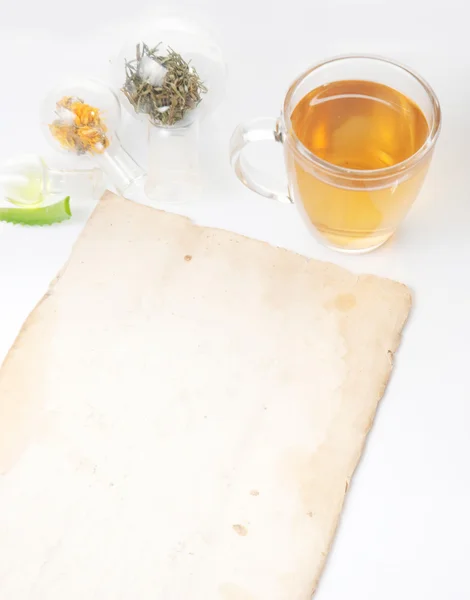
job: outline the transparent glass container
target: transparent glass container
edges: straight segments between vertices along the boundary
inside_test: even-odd
[[[101,82],[93,80],[78,80],[70,79],[56,86],[47,96],[43,104],[42,123],[44,134],[55,149],[73,153],[79,156],[88,156],[96,166],[100,168],[119,193],[124,194],[131,193],[134,187],[139,185],[145,175],[144,171],[122,146],[118,137],[117,130],[121,121],[121,110],[119,101],[115,93],[107,86]],[[71,106],[80,106],[80,102],[99,111],[96,121],[87,122],[88,114],[97,115],[92,111],[82,117],[71,108],[64,108],[60,103],[67,99],[72,99]],[[71,139],[76,140],[73,136],[72,128],[79,132],[80,140],[97,138],[98,134],[107,141],[89,144],[85,147],[79,146],[74,142],[65,144]],[[71,131],[70,136],[66,132],[60,137],[53,131],[57,123],[61,131]],[[97,126],[98,121],[102,127]]]
[[[113,81],[120,92],[119,97],[126,110],[135,118],[148,124],[148,174],[145,186],[146,195],[154,202],[163,203],[180,203],[193,199],[201,191],[200,154],[200,122],[215,109],[224,95],[226,74],[225,65],[221,50],[212,35],[197,24],[177,17],[165,17],[142,29],[124,44],[118,57],[113,60]],[[182,56],[184,60],[194,67],[207,89],[207,93],[201,94],[202,99],[196,107],[186,112],[185,117],[173,125],[154,125],[146,113],[137,113],[122,90],[125,82],[125,64],[136,58],[136,45],[142,41],[152,48],[160,44],[160,48],[163,54],[170,48]]]
[[[230,144],[230,160],[237,176],[248,188],[263,196],[295,204],[312,234],[321,242],[332,249],[351,254],[367,252],[377,249],[391,238],[415,201],[424,182],[441,128],[441,109],[435,93],[424,79],[407,67],[385,58],[367,55],[346,55],[326,60],[314,66],[297,78],[291,85],[284,100],[280,118],[261,118],[239,125],[234,132]],[[358,168],[329,162],[311,151],[301,140],[293,125],[293,114],[299,103],[312,91],[328,84],[349,81],[386,86],[393,92],[399,92],[414,103],[427,122],[427,134],[420,147],[404,160],[378,168]],[[267,141],[276,142],[283,149],[285,164],[285,177],[279,182],[279,172],[262,170],[250,161],[248,150]],[[355,93],[348,98],[388,103],[369,95]],[[390,130],[389,138],[403,134],[406,128]],[[342,116],[331,109],[332,120]],[[395,112],[402,107],[388,102]],[[355,123],[363,124],[364,120],[356,117]],[[356,139],[362,129],[356,129]]]
[[[41,156],[34,155],[24,155],[12,158],[0,165],[0,197],[18,206],[32,206],[41,205],[49,196],[74,196],[95,198],[102,185],[102,173],[99,168],[79,170],[58,169],[49,167]]]

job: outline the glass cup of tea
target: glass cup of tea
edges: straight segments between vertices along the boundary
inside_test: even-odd
[[[261,195],[283,201],[295,203],[314,234],[326,245],[337,250],[352,253],[366,252],[378,248],[392,236],[416,198],[425,178],[441,126],[441,113],[438,99],[429,85],[418,75],[404,66],[380,57],[348,55],[327,60],[313,67],[294,81],[286,95],[280,119],[263,118],[238,126],[233,135],[230,145],[231,162],[239,179],[248,187]],[[288,185],[275,184],[275,177],[262,172],[249,162],[246,150],[250,143],[270,140],[283,143]]]

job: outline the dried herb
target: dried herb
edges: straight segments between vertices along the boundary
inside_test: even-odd
[[[208,90],[201,80],[195,68],[179,54],[169,47],[166,54],[159,54],[160,44],[152,49],[143,43],[136,46],[136,58],[131,61],[125,61],[126,80],[122,90],[137,113],[147,114],[152,124],[156,125],[171,126],[182,120],[188,112],[195,108],[202,101],[202,95]]]
[[[107,128],[101,117],[99,109],[89,105],[79,98],[66,96],[56,103],[56,114],[58,118],[49,126],[51,133],[54,137],[65,149],[74,151],[78,154],[83,154],[87,153],[96,154],[102,154],[109,145],[109,140],[106,134]]]

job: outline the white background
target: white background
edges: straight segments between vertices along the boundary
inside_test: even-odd
[[[197,0],[173,0],[172,8],[190,17],[196,15],[218,34],[229,68],[227,98],[203,129],[203,162],[206,184],[203,198],[179,209],[201,223],[228,228],[318,258],[339,263],[354,271],[375,273],[403,281],[414,290],[414,309],[396,360],[396,368],[368,441],[367,451],[353,482],[337,537],[316,597],[320,600],[366,599],[383,600],[458,600],[470,598],[469,566],[470,554],[470,397],[469,386],[470,374],[470,9],[462,2],[406,1],[353,3],[315,0]],[[231,173],[227,156],[229,135],[238,122],[256,116],[277,116],[288,84],[309,65],[331,55],[346,52],[372,52],[400,60],[421,73],[435,89],[443,108],[443,128],[427,184],[395,240],[373,254],[357,257],[341,256],[321,247],[309,236],[294,208],[260,198],[242,187]],[[26,152],[39,152],[56,161],[41,135],[39,109],[44,92],[64,75],[75,73],[109,78],[109,59],[117,52],[131,20],[146,17],[156,0],[21,0],[0,0],[0,160]],[[0,223],[0,360],[4,357],[26,317],[64,262],[93,205],[73,206],[73,221],[49,228],[25,229]],[[146,146],[142,130],[126,128],[122,138],[137,155]]]

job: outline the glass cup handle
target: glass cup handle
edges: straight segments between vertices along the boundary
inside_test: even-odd
[[[245,150],[250,143],[271,141],[276,142],[284,142],[279,120],[272,118],[259,118],[240,125],[235,129],[230,142],[230,160],[237,176],[243,184],[260,195],[286,203],[292,203],[288,190],[287,182],[276,181],[276,176],[267,174],[251,164],[245,155]]]

